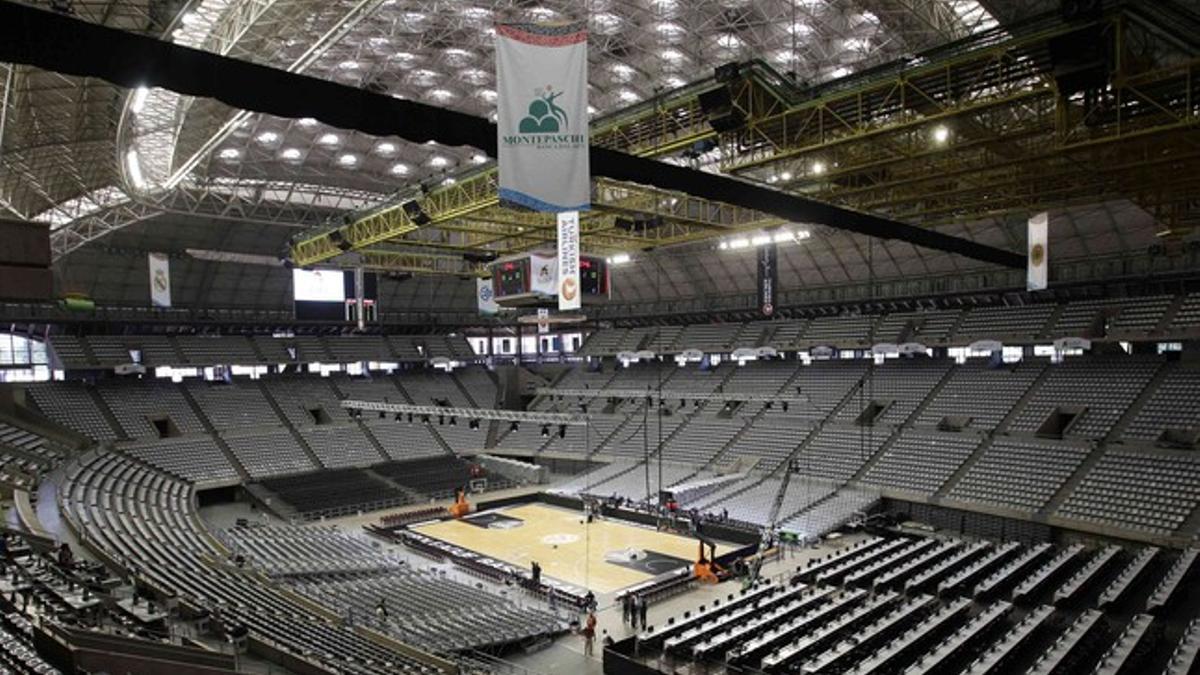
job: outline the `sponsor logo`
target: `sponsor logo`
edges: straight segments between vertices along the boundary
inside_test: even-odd
[[[1044,263],[1046,255],[1044,244],[1038,243],[1031,248],[1030,255],[1031,264],[1035,267],[1040,267]]]
[[[489,285],[485,285],[480,287],[479,293],[479,297],[482,301],[486,302],[490,302],[493,298],[493,289]]]
[[[166,272],[160,269],[154,271],[153,282],[155,289],[159,291],[166,291],[168,287]]]
[[[560,291],[563,297],[567,300],[574,300],[578,293],[577,283],[573,277],[567,277],[563,282]]]
[[[562,91],[554,91],[552,86],[548,84],[543,88],[535,90],[533,98],[527,105],[527,114],[518,122],[517,134],[504,134],[501,139],[505,146],[530,146],[542,149],[577,149],[583,147],[586,141],[586,135],[582,133],[569,133],[570,119],[566,110],[556,104],[554,100],[563,95]]]

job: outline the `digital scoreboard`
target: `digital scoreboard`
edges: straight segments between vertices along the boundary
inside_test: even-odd
[[[491,266],[493,287],[497,303],[507,307],[530,306],[548,306],[557,302],[557,259],[553,253],[527,253],[495,261]],[[610,294],[610,274],[607,260],[603,257],[584,254],[580,258],[580,279],[584,302],[589,303],[607,300]]]

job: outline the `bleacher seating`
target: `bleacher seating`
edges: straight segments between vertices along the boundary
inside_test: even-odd
[[[906,430],[886,448],[881,456],[862,478],[863,483],[890,487],[907,492],[930,495],[937,491],[954,473],[981,443],[981,437],[969,434],[940,433]]]
[[[95,365],[87,353],[83,339],[74,336],[64,335],[55,335],[49,339],[50,351],[53,356],[52,362],[62,369],[88,368]]]
[[[229,461],[211,436],[205,435],[138,441],[121,446],[124,452],[189,482],[204,484],[238,481],[240,477],[236,469]]]
[[[325,344],[329,352],[334,358],[336,362],[343,363],[366,362],[388,362],[393,361],[394,357],[391,350],[382,336],[363,335],[361,336],[347,336],[331,337],[325,340]]]
[[[218,430],[271,427],[279,426],[283,423],[274,412],[261,390],[254,382],[238,379],[231,383],[188,381],[186,385],[188,392],[213,427]]]
[[[1107,332],[1110,336],[1129,338],[1143,338],[1155,332],[1162,320],[1163,316],[1174,300],[1173,296],[1151,296],[1139,298],[1135,301],[1125,301],[1121,303],[1119,312],[1110,322]]]
[[[330,387],[327,379],[312,377],[286,376],[260,380],[266,390],[292,425],[300,428],[331,421],[338,422],[346,419],[346,412],[342,409],[339,398]],[[325,420],[314,417],[313,411],[323,412],[329,418]]]
[[[74,382],[44,383],[30,385],[29,390],[31,397],[37,408],[43,415],[64,427],[99,441],[110,441],[119,438],[118,434],[108,422],[102,411],[98,408],[86,385]]]
[[[203,433],[205,429],[176,385],[169,382],[149,382],[134,380],[105,383],[97,389],[127,436],[131,438],[154,438],[167,435],[154,422],[173,424],[179,434]]]
[[[1164,451],[1120,451],[1109,448],[1101,460],[1084,478],[1057,512],[1059,516],[1138,531],[1167,534],[1176,530],[1196,508],[1200,493],[1200,458],[1191,453]]]
[[[260,359],[255,353],[249,339],[244,336],[224,336],[180,335],[175,338],[176,344],[188,363],[194,365],[201,366],[237,364],[241,365],[258,363]]]
[[[1084,410],[1065,431],[1065,435],[1088,438],[1102,438],[1108,434],[1141,393],[1162,363],[1156,358],[1128,357],[1073,359],[1049,366],[1049,374],[1010,426],[1012,431],[1034,433],[1040,429],[1050,413],[1062,406],[1079,406]]]
[[[811,346],[831,345],[844,346],[869,346],[872,342],[872,329],[876,316],[866,315],[840,314],[828,316],[819,316],[812,319],[799,340],[800,345]]]
[[[1192,293],[1183,297],[1170,325],[1169,332],[1173,334],[1189,334],[1195,332],[1200,326],[1200,293]]]
[[[1167,430],[1195,430],[1200,428],[1200,368],[1180,366],[1176,364],[1164,377],[1154,392],[1138,411],[1123,432],[1123,438],[1150,441],[1156,440]]]
[[[826,424],[811,436],[806,446],[802,447],[795,457],[795,461],[803,474],[838,482],[845,482],[855,475],[891,436],[891,430],[856,426],[840,426]]]
[[[925,400],[950,369],[948,361],[917,357],[893,359],[868,371],[858,391],[851,395],[847,402],[837,414],[837,420],[844,422],[854,422],[871,403],[883,406],[883,410],[874,420],[875,424],[899,425],[905,423],[908,419]]]
[[[1046,366],[1046,362],[1039,359],[1031,359],[994,369],[986,359],[971,359],[953,370],[943,386],[920,413],[914,424],[921,426],[936,427],[948,416],[970,420],[966,428],[994,431],[1033,384]]]
[[[1057,492],[1088,455],[1090,448],[1074,443],[1013,438],[996,438],[948,494],[951,499],[988,503],[1033,512],[1041,510]]]
[[[381,465],[374,467],[374,471],[403,486],[427,495],[445,498],[453,495],[454,489],[466,486],[471,479],[470,466],[463,460],[443,455]]]
[[[365,426],[383,448],[386,454],[393,460],[402,460],[433,456],[442,456],[446,453],[434,437],[430,426],[416,420],[412,423],[394,421],[391,416],[381,419],[377,418],[365,419]],[[460,422],[460,428],[466,429],[466,422]],[[484,434],[482,430],[470,433],[478,435]]]
[[[239,462],[252,479],[309,472],[319,469],[298,444],[290,431],[281,427],[273,429],[257,429],[230,431],[225,432],[223,439]]]
[[[995,339],[1002,340],[1009,338],[1021,341],[1031,341],[1041,336],[1055,309],[1055,304],[1048,303],[1013,307],[982,307],[974,308],[966,312],[958,328],[956,335],[958,341],[965,343],[981,339]]]
[[[752,424],[745,429],[722,458],[724,463],[740,460],[751,460],[758,459],[757,469],[764,472],[772,472],[791,455],[807,439],[813,428],[807,420],[780,413],[779,415],[765,418],[758,424]]]
[[[325,467],[333,468],[354,467],[365,467],[385,461],[376,450],[357,424],[340,424],[310,427],[300,431],[309,446]]]
[[[329,469],[316,473],[283,477],[275,477],[260,481],[263,487],[276,495],[306,518],[347,515],[360,511],[367,511],[404,505],[413,502],[410,495],[360,469]]]

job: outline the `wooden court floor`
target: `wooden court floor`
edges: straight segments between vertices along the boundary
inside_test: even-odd
[[[411,528],[425,535],[528,569],[534,560],[541,564],[544,576],[602,593],[611,593],[651,578],[653,574],[608,562],[605,555],[631,549],[655,552],[693,562],[698,552],[698,540],[682,536],[658,532],[653,529],[611,520],[596,521],[589,525],[583,525],[581,512],[540,504],[528,504],[496,510],[502,515],[521,520],[519,525],[504,528],[482,527],[461,521],[445,521]],[[718,556],[733,549],[729,546],[717,544]]]

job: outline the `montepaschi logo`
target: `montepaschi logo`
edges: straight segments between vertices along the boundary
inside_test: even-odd
[[[516,134],[504,134],[501,140],[507,146],[530,146],[545,149],[575,149],[584,145],[586,141],[585,134],[569,133],[570,117],[565,109],[555,103],[556,99],[563,95],[563,91],[555,91],[552,85],[547,84],[545,87],[537,89],[527,107],[527,115],[520,120]]]

